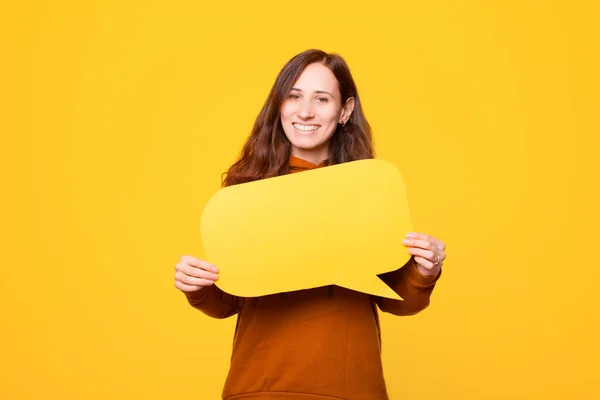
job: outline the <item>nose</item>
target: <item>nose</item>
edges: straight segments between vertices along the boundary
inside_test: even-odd
[[[314,117],[314,112],[313,105],[311,101],[305,101],[299,105],[298,116],[303,119],[309,119],[313,117]]]

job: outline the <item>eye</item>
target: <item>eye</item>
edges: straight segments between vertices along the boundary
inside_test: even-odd
[[[318,96],[317,101],[322,103],[326,103],[328,102],[328,98],[324,97],[319,97]]]
[[[294,100],[301,98],[300,97],[298,94],[292,93],[287,96],[291,99],[295,99]]]

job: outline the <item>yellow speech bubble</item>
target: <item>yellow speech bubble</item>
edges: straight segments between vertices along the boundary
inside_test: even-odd
[[[204,208],[201,220],[201,234],[207,261],[217,266],[220,271],[217,285],[226,292],[243,297],[252,297],[324,286],[332,284],[369,294],[396,299],[402,299],[376,275],[398,269],[408,261],[410,255],[402,243],[407,232],[413,231],[403,177],[394,165],[384,160],[369,159],[345,163],[223,188],[210,199]]]

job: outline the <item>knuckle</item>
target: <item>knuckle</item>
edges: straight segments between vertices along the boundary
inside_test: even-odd
[[[181,265],[179,271],[180,273],[185,275],[189,275],[189,267],[185,265]]]

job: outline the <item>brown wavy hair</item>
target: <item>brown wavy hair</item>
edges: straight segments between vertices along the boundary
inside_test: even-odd
[[[375,157],[371,129],[363,112],[357,89],[349,68],[344,59],[337,54],[315,49],[311,49],[298,54],[288,61],[279,73],[262,109],[257,117],[250,135],[241,152],[238,161],[234,163],[224,175],[223,187],[283,175],[289,173],[289,160],[291,153],[291,145],[284,132],[281,122],[281,106],[293,85],[308,65],[315,63],[321,63],[332,71],[337,80],[343,105],[349,97],[354,97],[354,109],[345,126],[338,124],[329,144],[329,156],[325,165],[330,165]]]

